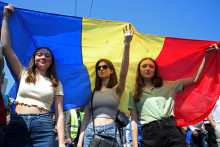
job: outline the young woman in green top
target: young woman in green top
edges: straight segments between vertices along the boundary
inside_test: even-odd
[[[131,128],[133,147],[138,147],[137,138],[138,129],[137,124],[137,114],[139,114],[140,120],[142,127],[142,131],[143,147],[153,147],[151,146],[159,147],[163,147],[171,146],[182,147],[186,146],[185,140],[179,128],[176,127],[176,122],[173,117],[174,113],[175,93],[182,92],[184,87],[197,82],[203,72],[205,66],[210,52],[209,50],[204,58],[198,70],[192,77],[175,81],[163,81],[161,76],[160,76],[158,67],[156,62],[151,58],[145,58],[140,61],[138,65],[136,79],[135,90],[130,92],[129,101],[129,105],[128,109],[130,110],[131,118]],[[218,46],[215,44],[210,47],[215,50],[219,50]]]

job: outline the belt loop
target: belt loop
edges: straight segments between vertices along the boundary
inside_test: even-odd
[[[167,123],[167,119],[165,117],[163,120],[163,124],[166,125]]]

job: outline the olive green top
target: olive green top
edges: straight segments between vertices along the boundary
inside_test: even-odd
[[[175,81],[164,81],[162,86],[160,87],[153,87],[150,92],[149,92],[144,89],[141,97],[139,102],[135,102],[133,97],[134,95],[134,91],[130,91],[129,98],[129,104],[128,109],[131,110],[138,112],[140,119],[141,125],[147,124],[153,121],[158,120],[165,117],[174,116],[174,114],[175,94],[179,92],[183,92],[183,80],[179,80]]]

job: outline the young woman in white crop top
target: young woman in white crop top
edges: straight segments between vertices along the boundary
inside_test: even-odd
[[[1,33],[1,42],[4,55],[14,74],[20,81],[19,89],[15,103],[16,105],[15,113],[11,119],[5,137],[4,142],[4,146],[43,146],[48,147],[53,146],[54,142],[54,128],[52,120],[51,110],[50,109],[53,102],[54,102],[55,112],[57,122],[59,139],[59,147],[65,147],[64,134],[64,127],[63,104],[63,93],[62,84],[56,79],[55,63],[53,55],[50,49],[46,47],[41,47],[36,49],[32,57],[28,68],[27,69],[23,66],[14,52],[11,46],[11,41],[9,29],[9,19],[14,11],[13,6],[9,4],[9,5],[4,7],[3,16],[2,28]]]
[[[129,53],[130,43],[132,39],[133,35],[133,30],[131,29],[131,25],[129,25],[129,30],[126,25],[125,29],[123,29],[124,33],[124,51],[121,68],[119,78],[119,83],[117,80],[117,76],[113,65],[112,62],[106,59],[100,59],[96,64],[96,74],[95,89],[93,101],[93,105],[96,109],[100,109],[98,108],[103,107],[96,101],[101,101],[101,97],[100,94],[103,95],[108,96],[108,98],[112,98],[112,103],[114,102],[113,101],[119,105],[119,102],[125,87],[125,83],[128,70],[129,62]],[[95,132],[98,134],[115,137],[115,124],[114,122],[117,114],[113,111],[109,113],[105,112],[101,112],[105,114],[98,114],[95,112],[96,113],[94,118],[95,128]],[[82,125],[78,143],[76,147],[82,147],[84,141],[84,147],[87,147],[94,133],[93,132],[93,127],[90,107],[91,103],[89,102],[85,109],[85,114]],[[120,141],[118,131],[117,133],[117,137],[116,139],[120,145]],[[106,100],[106,106],[109,107],[113,107],[114,110],[114,106],[110,106]],[[111,110],[106,108],[107,109],[101,109],[104,110]],[[103,104],[105,103],[100,102]]]

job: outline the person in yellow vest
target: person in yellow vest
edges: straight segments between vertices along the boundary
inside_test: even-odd
[[[82,119],[82,114],[79,110],[81,109],[79,108],[75,108],[77,109],[72,109],[66,112],[65,119],[65,127],[66,143],[70,146],[68,147],[73,147],[77,145],[79,135]]]

